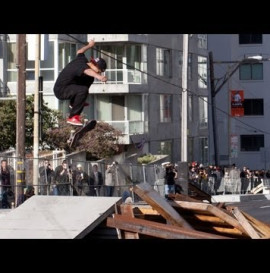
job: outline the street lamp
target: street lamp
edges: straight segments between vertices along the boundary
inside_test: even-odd
[[[212,117],[213,142],[214,146],[214,162],[216,166],[219,166],[219,159],[218,138],[218,133],[216,129],[216,108],[215,97],[217,93],[218,93],[228,80],[229,80],[242,64],[247,63],[257,63],[257,62],[269,60],[259,55],[251,56],[249,56],[240,61],[213,61],[213,53],[209,51],[209,64],[210,72],[209,70],[210,80],[210,91],[211,95],[210,98]],[[235,63],[236,65],[231,71],[224,76],[223,81],[219,86],[215,86],[214,67],[214,63]]]

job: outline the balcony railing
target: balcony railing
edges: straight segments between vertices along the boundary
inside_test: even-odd
[[[145,133],[145,122],[143,121],[105,121],[109,124],[115,128],[121,131],[123,134],[128,135],[137,134],[141,134]]]
[[[106,75],[108,79],[107,83],[116,84],[141,84],[145,82],[140,71],[135,70],[119,69],[108,69],[105,71],[105,75]],[[100,81],[96,80],[95,79],[95,83],[101,83]]]

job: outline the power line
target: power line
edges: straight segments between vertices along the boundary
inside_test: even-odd
[[[155,79],[162,82],[180,89],[182,93],[183,92],[186,92],[184,91],[183,91],[181,86],[167,81],[157,76],[151,74],[126,63],[121,60],[109,55],[94,47],[92,49],[110,58],[131,68]],[[232,116],[227,112],[215,106],[215,109],[221,112],[231,118],[234,119],[248,127],[257,131],[260,132],[270,135],[270,132],[264,131],[253,126],[248,124],[245,122],[241,120],[236,117]],[[205,102],[212,107],[213,107],[211,103],[207,100],[203,99],[204,96],[198,94],[189,89],[185,90],[192,95],[197,97]],[[75,40],[81,44],[87,45],[88,43],[89,42],[84,42],[69,34],[65,34]],[[199,55],[197,56],[203,56],[201,55],[197,54]]]

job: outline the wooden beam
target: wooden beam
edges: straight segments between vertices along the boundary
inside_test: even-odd
[[[193,229],[191,225],[185,221],[175,209],[162,197],[147,183],[143,183],[136,185],[134,188],[135,193],[138,195],[145,201],[150,205],[164,217],[170,224],[185,227],[189,229]]]
[[[189,202],[181,201],[173,201],[181,207],[184,208],[193,210],[197,210],[208,211],[212,213],[214,215],[218,217],[227,223],[240,230],[241,232],[246,233],[246,231],[238,221],[227,213],[223,211],[224,210],[210,204],[202,203]]]
[[[259,239],[260,237],[258,233],[256,231],[252,226],[241,212],[236,206],[232,211],[232,212],[246,231],[249,236],[253,239]]]
[[[120,205],[121,214],[126,216],[129,217],[134,218],[133,209],[131,204],[124,204]],[[125,232],[124,230],[122,238],[123,237],[125,239],[139,239],[139,234],[137,233],[126,231]]]
[[[200,189],[196,186],[191,183],[188,183],[188,186],[189,190],[195,192],[196,194],[197,195],[191,197],[194,198],[198,200],[208,200],[211,204],[211,200],[212,198],[210,194],[206,193]]]
[[[256,219],[250,215],[245,212],[241,211],[241,212],[247,219],[252,225],[252,226],[260,232],[261,232],[262,236],[262,238],[270,238],[270,228],[269,224],[267,224]]]
[[[133,218],[122,215],[115,215],[115,218],[107,217],[107,226],[110,227],[118,228],[122,230],[130,231],[131,232],[135,232],[146,235],[166,239],[228,239],[229,237],[222,236],[204,232],[192,230],[186,228],[175,226],[169,225],[141,219]]]

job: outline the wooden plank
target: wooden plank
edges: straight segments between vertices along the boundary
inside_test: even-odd
[[[262,234],[262,238],[270,238],[270,228],[269,224],[267,224],[258,220],[247,213],[242,211],[241,212],[245,217],[252,225],[255,229],[256,229]]]
[[[119,204],[115,204],[115,214],[112,214],[113,219],[117,213],[118,215],[120,211],[120,205]],[[122,231],[120,229],[116,229],[117,234],[118,238],[118,239],[122,239]]]
[[[192,183],[188,183],[188,189],[191,191],[195,192],[196,195],[191,197],[194,198],[198,200],[206,200],[210,202],[208,203],[211,203],[211,199],[212,199],[211,195],[210,195],[207,193],[203,191],[193,184]]]
[[[232,212],[238,220],[240,224],[241,224],[248,234],[252,239],[259,239],[260,237],[258,233],[256,231],[236,206],[232,211]]]
[[[117,228],[128,231],[135,232],[146,235],[166,239],[228,239],[229,237],[217,235],[209,233],[199,231],[191,230],[186,228],[175,226],[164,224],[146,220],[128,217],[121,215],[115,215],[115,218],[107,217],[107,226]]]
[[[194,210],[206,210],[210,212],[214,215],[218,217],[227,223],[238,229],[242,232],[246,234],[247,234],[246,231],[238,221],[227,213],[221,209],[211,204],[201,203],[192,202],[178,201],[174,201],[176,204],[183,208]]]
[[[160,215],[159,213],[150,206],[149,207],[141,206],[136,206],[136,207],[142,214],[153,215]]]
[[[198,202],[202,202],[202,201],[191,197],[187,195],[181,194],[175,193],[177,194],[175,194],[173,199],[179,201],[185,201]]]
[[[185,227],[189,229],[193,229],[191,225],[185,221],[175,209],[162,197],[147,183],[143,183],[136,185],[134,188],[135,193],[138,195],[145,201],[150,205],[164,217],[170,224]]]
[[[131,204],[123,204],[120,206],[121,214],[126,216],[129,217],[134,218],[133,208]],[[125,239],[139,239],[139,234],[137,233],[126,231],[125,232],[124,230],[122,238],[123,237]]]

